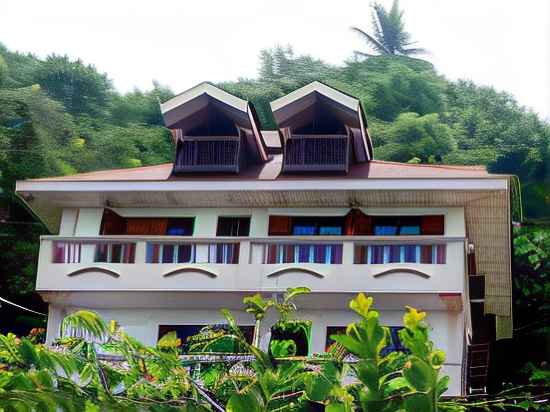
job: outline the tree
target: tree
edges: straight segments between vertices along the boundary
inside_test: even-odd
[[[80,59],[73,61],[66,56],[51,55],[39,64],[34,74],[34,81],[40,85],[50,97],[55,99],[62,103],[68,112],[74,115],[103,116],[106,114],[110,101],[112,90],[111,83],[105,74],[98,73],[93,65],[85,65]]]
[[[403,162],[408,162],[416,158],[423,162],[439,163],[445,155],[456,149],[456,140],[452,129],[441,121],[437,114],[430,114],[422,116],[416,113],[402,113],[396,120],[387,130],[388,136],[385,138],[388,143],[378,148],[378,158]]]
[[[403,55],[408,56],[427,52],[424,49],[411,47],[415,42],[411,42],[411,35],[406,31],[403,16],[404,12],[399,9],[399,4],[398,0],[394,0],[391,8],[388,12],[384,6],[377,2],[372,5],[372,20],[374,28],[374,34],[372,35],[357,27],[352,27],[352,30],[359,35],[370,46],[376,50],[379,54],[386,55]],[[368,53],[360,51],[355,51],[356,56],[371,57],[372,55]]]

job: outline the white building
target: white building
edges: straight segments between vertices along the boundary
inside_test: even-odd
[[[253,325],[253,318],[242,310],[242,298],[258,291],[268,296],[292,286],[308,286],[312,293],[299,299],[300,317],[313,320],[311,353],[325,351],[328,335],[355,319],[347,304],[358,291],[372,295],[385,325],[400,327],[405,304],[426,310],[436,345],[447,353],[445,370],[451,377],[450,395],[464,393],[468,375],[478,375],[482,386],[486,368],[468,368],[468,344],[488,342],[511,335],[510,210],[510,177],[490,174],[482,167],[401,164],[374,160],[366,119],[358,100],[316,81],[271,103],[278,131],[262,131],[253,105],[204,82],[161,105],[167,127],[172,131],[176,148],[175,163],[17,182],[17,192],[55,234],[42,237],[36,289],[49,304],[48,341],[58,336],[60,322],[67,313],[82,308],[95,310],[107,319],[114,319],[132,335],[151,346],[167,330],[177,330],[182,337],[195,332],[200,325],[223,322],[219,308],[231,308],[242,326]]]

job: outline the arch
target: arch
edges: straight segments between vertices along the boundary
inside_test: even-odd
[[[92,272],[98,272],[115,278],[119,278],[120,274],[112,270],[106,268],[100,267],[88,267],[86,268],[78,269],[74,271],[67,274],[68,277],[78,276],[79,275]]]
[[[317,278],[322,278],[326,277],[322,274],[314,270],[308,268],[294,267],[286,267],[284,268],[278,269],[272,272],[267,275],[268,278],[277,277],[287,274],[290,272],[298,272],[310,275]]]
[[[422,277],[422,278],[427,279],[431,277],[430,275],[424,272],[415,269],[407,268],[392,268],[373,275],[376,278],[388,275],[399,273],[406,273],[411,274]]]
[[[182,268],[178,268],[168,271],[161,276],[165,277],[169,277],[188,273],[198,273],[206,276],[210,278],[217,278],[218,276],[217,274],[209,270],[203,268],[193,267],[180,267]]]

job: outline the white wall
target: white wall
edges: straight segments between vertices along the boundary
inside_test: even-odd
[[[284,214],[305,216],[310,215],[322,215],[335,216],[344,215],[350,210],[346,208],[227,208],[221,209],[211,208],[118,208],[114,211],[124,217],[195,217],[194,237],[211,237],[216,235],[217,216],[251,216],[251,224],[250,237],[262,237],[267,236],[269,214]],[[448,208],[362,208],[363,212],[372,215],[407,215],[440,214],[445,215],[445,236],[465,237],[465,230],[464,209],[460,207]],[[76,236],[96,236],[99,232],[103,208],[80,208],[76,214],[76,209],[66,208],[63,213],[60,235],[71,235],[73,231]],[[76,218],[76,230],[72,229],[75,225]]]

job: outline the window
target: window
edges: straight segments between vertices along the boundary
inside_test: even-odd
[[[270,216],[269,223],[269,236],[284,236],[288,235],[299,236],[311,236],[315,235],[326,236],[339,236],[344,234],[344,226],[345,216],[298,216],[294,217],[286,216]]]
[[[415,235],[421,235],[421,217],[412,217],[390,216],[374,216],[373,220],[374,236]]]
[[[433,235],[444,235],[444,215],[425,215],[423,216],[373,216],[373,234],[377,236],[396,236]]]
[[[324,236],[357,235],[366,236],[372,235],[381,236],[395,236],[444,235],[444,215],[404,216],[372,216],[366,215],[358,209],[353,209],[345,216],[287,216],[281,215],[269,217],[269,227],[268,232],[269,236],[306,236],[319,235]]]
[[[166,234],[170,236],[189,236],[193,235],[194,227],[194,218],[170,218],[168,220]]]
[[[111,210],[105,209],[101,225],[100,233],[103,235],[133,235],[140,236],[144,235],[161,236],[165,235],[174,236],[192,236],[194,228],[194,217],[174,218],[146,217],[134,217],[128,218],[122,217]]]
[[[240,237],[244,237],[249,236],[250,226],[251,217],[219,217],[218,219],[216,236]]]
[[[207,327],[207,325],[201,324],[196,324],[194,325],[159,325],[158,331],[158,339],[162,338],[166,334],[170,332],[175,331],[177,336],[181,341],[184,348],[185,348],[189,337],[193,336],[198,334],[202,329]],[[248,343],[252,344],[254,330],[254,326],[243,326],[239,325],[239,328],[243,333]],[[227,329],[227,325],[224,324],[220,325],[214,325],[213,328],[222,329]]]

